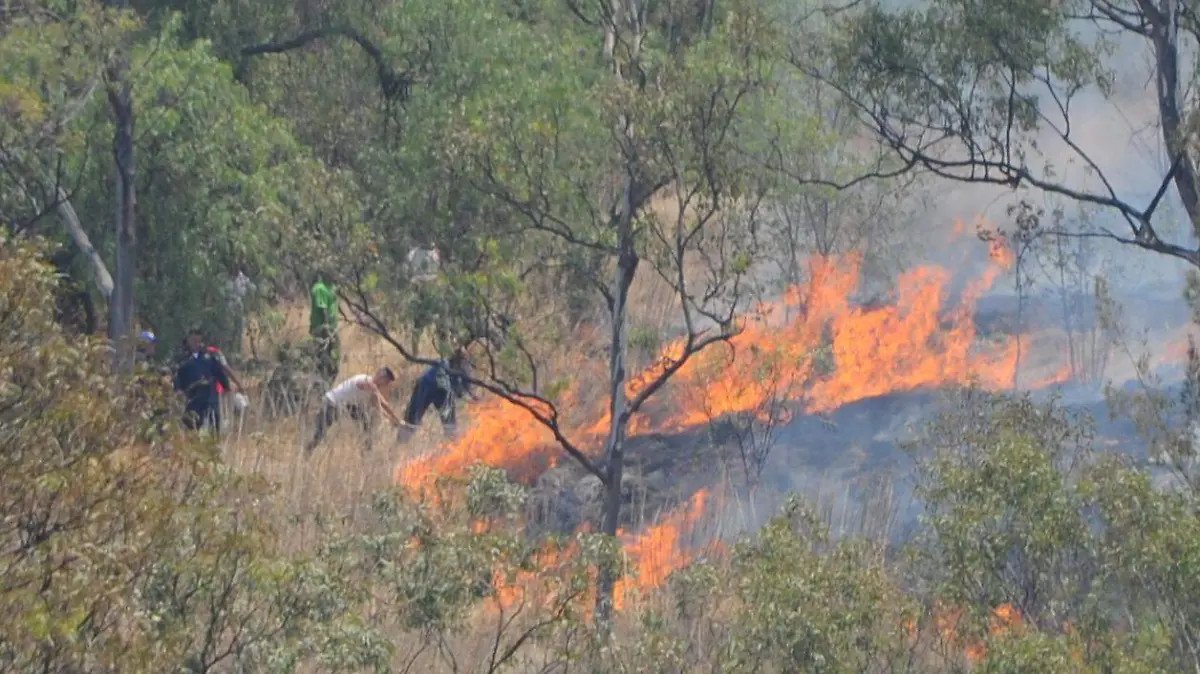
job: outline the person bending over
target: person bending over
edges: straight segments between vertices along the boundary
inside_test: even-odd
[[[470,385],[466,375],[468,364],[465,349],[459,347],[449,359],[444,359],[427,369],[415,384],[407,406],[404,419],[405,429],[411,431],[420,425],[425,413],[431,405],[437,408],[442,425],[447,433],[452,433],[456,426],[455,400],[464,396],[471,396]]]
[[[349,414],[351,418],[359,422],[363,431],[367,437],[367,446],[370,451],[372,440],[371,413],[375,408],[395,425],[401,424],[384,393],[394,384],[396,377],[391,367],[383,367],[377,371],[375,375],[359,374],[340,383],[324,394],[322,407],[317,416],[315,424],[315,434],[305,448],[306,453],[311,453],[324,438],[329,427],[336,422],[343,411]]]

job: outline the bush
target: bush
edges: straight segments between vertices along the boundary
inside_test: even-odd
[[[129,672],[292,671],[305,646],[339,630],[348,608],[337,589],[310,562],[287,560],[275,553],[273,532],[260,513],[268,492],[259,481],[237,476],[221,463],[210,445],[172,432],[160,437],[142,434],[150,408],[162,403],[109,374],[110,353],[103,343],[65,336],[53,319],[55,276],[39,259],[40,248],[34,244],[1,242],[0,249],[0,508],[0,672]]]

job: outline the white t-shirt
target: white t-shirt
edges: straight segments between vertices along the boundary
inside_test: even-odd
[[[373,379],[371,375],[361,374],[352,377],[342,382],[325,394],[325,398],[328,403],[339,406],[356,405],[369,405],[374,402],[375,392],[369,388],[359,388],[360,385],[369,384]]]
[[[226,284],[226,292],[231,308],[240,309],[243,307],[245,300],[248,295],[256,290],[256,286],[243,272],[239,271],[236,277],[231,281]]]
[[[426,248],[418,247],[410,250],[407,256],[407,262],[412,279],[419,283],[429,282],[437,278],[440,261],[440,252],[435,248]]]

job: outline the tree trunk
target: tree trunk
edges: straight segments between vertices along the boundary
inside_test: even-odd
[[[618,221],[618,238],[620,250],[613,293],[610,351],[610,429],[605,450],[605,473],[601,535],[616,537],[622,500],[623,456],[629,420],[626,391],[628,346],[627,309],[629,291],[636,274],[639,260],[634,244],[632,195],[634,178],[630,175],[625,177]],[[602,638],[610,633],[617,573],[611,564],[603,563],[598,571],[595,615],[596,625]]]
[[[114,134],[113,147],[116,170],[115,191],[115,229],[117,245],[114,292],[110,307],[109,336],[114,348],[114,370],[118,373],[131,373],[133,363],[133,337],[135,305],[136,249],[135,214],[136,210],[134,139],[134,110],[131,87],[128,77],[128,63],[122,58],[109,70],[109,100],[114,116]]]
[[[56,210],[71,239],[88,260],[93,272],[95,282],[105,301],[111,303],[114,290],[114,282],[103,260],[92,244],[64,190],[60,187],[57,192],[57,201]]]
[[[1179,13],[1178,0],[1162,0],[1157,7],[1153,7],[1155,20],[1151,27],[1151,38],[1154,47],[1156,66],[1156,89],[1162,134],[1169,162],[1183,155],[1183,160],[1175,176],[1174,182],[1194,232],[1200,235],[1200,189],[1191,155],[1188,149],[1183,114],[1180,102],[1182,97],[1179,74]]]

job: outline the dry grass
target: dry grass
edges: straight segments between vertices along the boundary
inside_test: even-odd
[[[324,443],[307,459],[301,448],[313,431],[313,411],[294,418],[268,420],[253,377],[246,376],[246,383],[251,389],[251,407],[241,420],[227,412],[229,431],[222,444],[226,461],[240,472],[262,476],[278,487],[278,499],[269,505],[283,521],[290,522],[288,547],[298,550],[305,549],[320,537],[310,521],[318,513],[341,512],[351,522],[361,510],[370,506],[369,495],[392,486],[395,465],[409,458],[437,450],[442,438],[438,423],[427,423],[410,442],[398,446],[387,424],[376,424],[372,451],[367,452],[360,430],[349,421],[334,425]],[[396,370],[399,379],[390,397],[401,410],[422,367],[405,362],[389,344],[365,329],[343,320],[340,325],[342,359],[339,378],[371,372],[386,364]],[[605,361],[587,356],[603,354],[608,327],[600,325],[580,326],[570,344],[557,344],[544,366],[548,373],[579,375],[583,371],[593,371],[596,376],[577,378],[586,385],[577,388],[575,402],[583,409],[592,409],[605,393]],[[676,311],[671,287],[650,273],[641,274],[631,294],[631,323],[666,332]],[[272,353],[279,342],[299,340],[307,333],[308,307],[301,302],[279,308],[282,318],[271,335],[258,328],[255,350],[261,358]]]

